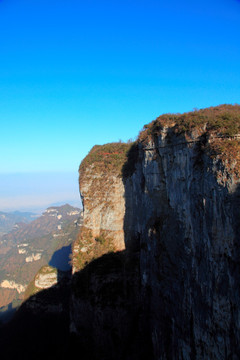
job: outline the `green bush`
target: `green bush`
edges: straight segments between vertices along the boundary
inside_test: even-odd
[[[96,236],[95,241],[101,244],[102,245],[104,245],[106,243],[106,239],[101,235],[97,237]]]

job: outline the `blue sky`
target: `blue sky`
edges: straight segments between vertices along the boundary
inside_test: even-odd
[[[240,103],[240,2],[236,0],[187,1],[133,0],[84,0],[0,0],[0,110],[1,132],[0,151],[1,155],[0,174],[2,178],[10,173],[24,174],[37,173],[57,173],[77,173],[80,162],[93,145],[134,138],[145,124],[166,112],[182,112],[223,103]],[[73,191],[69,184],[69,194]],[[22,189],[21,196],[25,194]]]

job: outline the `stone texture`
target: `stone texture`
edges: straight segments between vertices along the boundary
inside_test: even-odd
[[[38,290],[48,289],[57,284],[58,280],[58,278],[57,269],[50,266],[43,266],[36,275],[34,279],[34,285]]]
[[[240,201],[239,180],[230,170],[229,163],[225,164],[218,156],[210,157],[206,145],[197,131],[193,131],[190,138],[175,134],[171,127],[163,129],[161,133],[138,145],[138,159],[130,176],[124,180],[104,174],[95,174],[91,165],[84,180],[80,185],[84,204],[84,226],[90,229],[96,237],[100,233],[100,229],[109,230],[121,250],[126,246],[123,265],[119,270],[114,281],[114,270],[98,274],[99,268],[106,266],[102,257],[101,267],[98,262],[90,266],[86,276],[76,272],[71,310],[71,329],[81,337],[86,334],[96,353],[101,349],[103,358],[110,359],[116,349],[125,351],[124,359],[139,359],[147,356],[152,359],[238,359],[240,351],[240,320],[239,282],[240,278],[239,217]],[[101,298],[96,297],[99,291],[104,293],[104,283],[107,289],[114,288],[117,293],[110,303],[106,306],[108,292]],[[118,328],[116,338],[110,333],[111,321],[114,329]],[[135,308],[128,303],[123,305],[128,297],[135,303]],[[133,258],[138,260],[125,271],[126,265],[133,262]],[[122,286],[116,288],[116,282],[122,278]],[[123,323],[130,329],[130,334],[124,331]],[[130,349],[127,342],[128,336],[132,341]],[[129,287],[125,283],[138,284]],[[80,291],[85,287],[89,292]],[[78,253],[75,248],[73,257]],[[108,347],[104,346],[108,341]]]
[[[132,177],[127,180],[125,190],[126,198],[125,231],[126,247],[134,239],[139,240],[140,254],[140,271],[143,301],[149,308],[149,326],[151,330],[154,359],[216,359],[237,358],[240,352],[239,343],[239,312],[240,308],[239,295],[239,200],[238,180],[227,170],[218,158],[212,159],[202,149],[199,143],[180,144],[185,139],[171,135],[171,129],[166,129],[161,135],[155,138],[154,143],[148,143],[145,148],[157,148],[146,152],[141,148],[141,161]],[[166,142],[166,131],[170,134]]]
[[[84,178],[81,181],[81,196],[83,200],[84,208],[84,226],[92,231],[92,235],[96,237],[100,235],[101,231],[107,231],[113,233],[114,243],[117,249],[122,250],[125,248],[123,225],[123,221],[125,212],[124,185],[121,177],[112,174],[104,173],[96,174],[93,166],[86,171]]]

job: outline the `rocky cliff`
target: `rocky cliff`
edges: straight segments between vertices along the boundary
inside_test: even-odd
[[[131,145],[123,143],[113,143],[102,146],[95,146],[81,164],[79,171],[79,175],[80,192],[84,207],[83,220],[83,225],[78,238],[73,247],[73,272],[81,270],[86,263],[110,251],[120,251],[125,249],[124,228],[125,205],[124,190],[124,184],[122,178],[122,168],[127,159],[127,153]]]
[[[74,246],[73,260],[75,268],[71,309],[71,329],[76,335],[86,354],[92,358],[119,359],[239,359],[240,345],[240,293],[239,212],[240,208],[239,185],[239,160],[240,106],[224,105],[181,115],[163,115],[144,128],[135,144],[118,149],[115,144],[93,148],[80,167],[80,186],[84,207],[84,224],[82,232]],[[109,253],[98,259],[94,258]]]
[[[80,190],[84,207],[84,219],[82,228],[74,244],[72,256],[73,270],[72,278],[62,278],[60,272],[55,273],[49,268],[44,268],[34,279],[34,285],[37,290],[21,307],[12,322],[0,330],[0,340],[1,356],[15,359],[21,347],[22,358],[31,359],[36,348],[42,358],[72,358],[77,356],[83,360],[166,360],[239,359],[240,349],[240,249],[239,245],[240,213],[240,148],[239,144],[240,124],[240,106],[223,105],[184,114],[164,114],[145,127],[134,144],[115,143],[94,147],[80,165]]]

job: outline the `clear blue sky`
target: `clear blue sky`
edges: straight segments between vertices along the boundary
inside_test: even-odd
[[[240,2],[236,0],[169,1],[153,0],[26,0],[0,0],[0,110],[1,132],[0,151],[1,157],[0,174],[43,172],[77,172],[79,164],[93,145],[134,138],[145,124],[165,112],[182,112],[223,103],[240,103]]]

